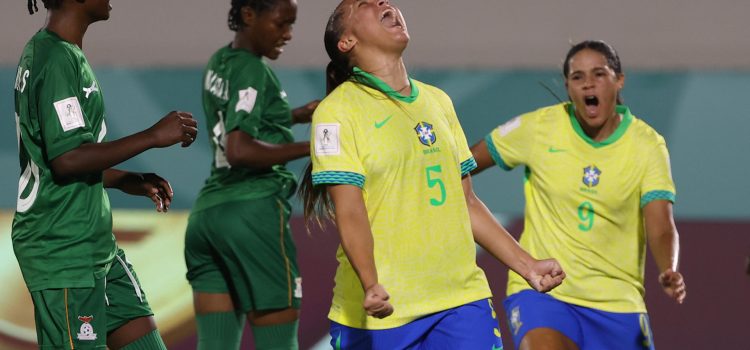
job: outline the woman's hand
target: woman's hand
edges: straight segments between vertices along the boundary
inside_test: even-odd
[[[526,277],[527,283],[537,291],[542,292],[547,292],[553,289],[562,283],[566,275],[559,264],[555,259],[547,259],[543,260],[535,260],[531,265],[527,276]]]
[[[680,272],[674,271],[670,268],[663,272],[659,275],[658,280],[664,291],[668,296],[674,299],[677,303],[682,304],[686,296],[686,286],[683,277]]]
[[[392,305],[388,301],[390,297],[383,286],[379,284],[375,284],[367,289],[365,292],[365,296],[363,306],[369,316],[372,316],[381,319],[389,316],[393,313],[394,309]]]

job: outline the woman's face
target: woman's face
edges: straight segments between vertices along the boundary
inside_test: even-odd
[[[591,128],[600,128],[608,120],[615,115],[616,102],[618,94],[624,85],[624,74],[618,74],[610,67],[606,58],[603,54],[591,49],[583,49],[569,59],[569,73],[565,80],[568,94],[575,107],[577,116]]]
[[[343,18],[345,31],[342,37],[343,44],[340,43],[340,49],[346,53],[358,45],[375,47],[387,51],[396,50],[401,53],[410,39],[405,21],[399,9],[391,4],[389,0],[346,0],[338,7],[344,11]]]
[[[297,8],[296,0],[280,0],[274,8],[260,13],[256,13],[248,7],[243,8],[243,19],[246,26],[243,30],[248,35],[255,54],[266,57],[272,60],[277,59],[283,52],[283,48],[292,38],[292,27],[296,20]]]

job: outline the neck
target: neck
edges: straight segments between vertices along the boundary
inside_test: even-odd
[[[576,109],[575,112],[575,116],[584,133],[596,142],[603,142],[613,134],[619,125],[622,119],[621,115],[617,113],[616,108],[612,113],[610,117],[600,126],[592,126],[584,122],[583,121],[583,117],[580,116],[580,111]]]
[[[248,29],[244,27],[236,32],[234,39],[232,43],[232,47],[236,49],[243,49],[248,51],[259,57],[261,56],[255,49],[249,37],[245,32]]]
[[[411,87],[408,75],[400,53],[397,55],[376,55],[365,53],[358,53],[357,57],[365,58],[356,60],[356,65],[361,69],[375,76],[381,80],[395,91],[402,95],[407,96],[411,95]]]
[[[53,32],[59,36],[64,40],[74,44],[81,48],[83,39],[84,36],[90,23],[82,14],[72,11],[66,11],[62,9],[50,10],[48,15],[46,29]]]

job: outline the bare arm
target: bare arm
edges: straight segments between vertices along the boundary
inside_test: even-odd
[[[473,175],[478,174],[486,169],[491,167],[495,165],[494,161],[491,156],[485,140],[480,141],[471,147],[471,151],[476,162],[477,162],[478,167],[470,173]]]
[[[674,223],[672,208],[672,203],[665,200],[656,200],[647,204],[643,209],[645,224],[645,228],[650,249],[660,273],[659,277],[659,281],[666,294],[674,299],[679,303],[683,302],[686,296],[686,287],[682,274],[677,271],[679,255],[679,236]]]
[[[365,294],[364,307],[369,315],[380,318],[387,317],[393,312],[393,308],[388,301],[389,297],[384,288],[378,282],[378,277],[374,257],[374,243],[364,199],[360,188],[352,185],[328,185],[327,190],[334,204],[336,223],[339,233],[342,247],[361,282]]]
[[[150,128],[132,135],[111,142],[95,143],[85,143],[76,148],[61,155],[51,161],[51,168],[55,175],[61,177],[72,177],[104,171],[137,155],[151,148],[165,147],[181,142],[183,147],[189,146],[194,140],[197,133],[197,123],[188,112],[171,112]]]
[[[527,253],[495,218],[485,205],[476,195],[473,190],[471,176],[466,176],[462,181],[466,201],[469,211],[474,239],[481,247],[521,276],[537,291],[546,292],[561,284],[566,275],[555,259],[536,260]]]
[[[314,100],[306,104],[293,110],[292,111],[292,120],[294,124],[301,124],[310,123],[311,121],[314,110],[315,110],[320,102],[320,100]]]
[[[258,140],[241,130],[234,130],[227,135],[226,152],[227,160],[232,167],[239,167],[261,169],[269,168],[274,165],[284,164],[290,161],[304,157],[309,156],[310,149],[309,142],[301,142],[285,144],[273,144]]]

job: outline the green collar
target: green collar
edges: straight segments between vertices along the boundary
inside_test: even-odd
[[[411,96],[404,96],[393,89],[379,78],[354,66],[352,78],[357,82],[382,92],[390,97],[403,102],[410,103],[414,102],[419,94],[418,86],[409,77],[409,81],[411,88]]]
[[[573,104],[569,102],[568,109],[569,117],[574,130],[582,139],[595,148],[603,147],[612,144],[621,138],[627,130],[632,121],[633,117],[628,107],[623,105],[617,105],[616,110],[617,114],[622,115],[622,119],[616,130],[606,140],[599,142],[593,140],[584,132],[579,122],[575,116],[575,108]]]

